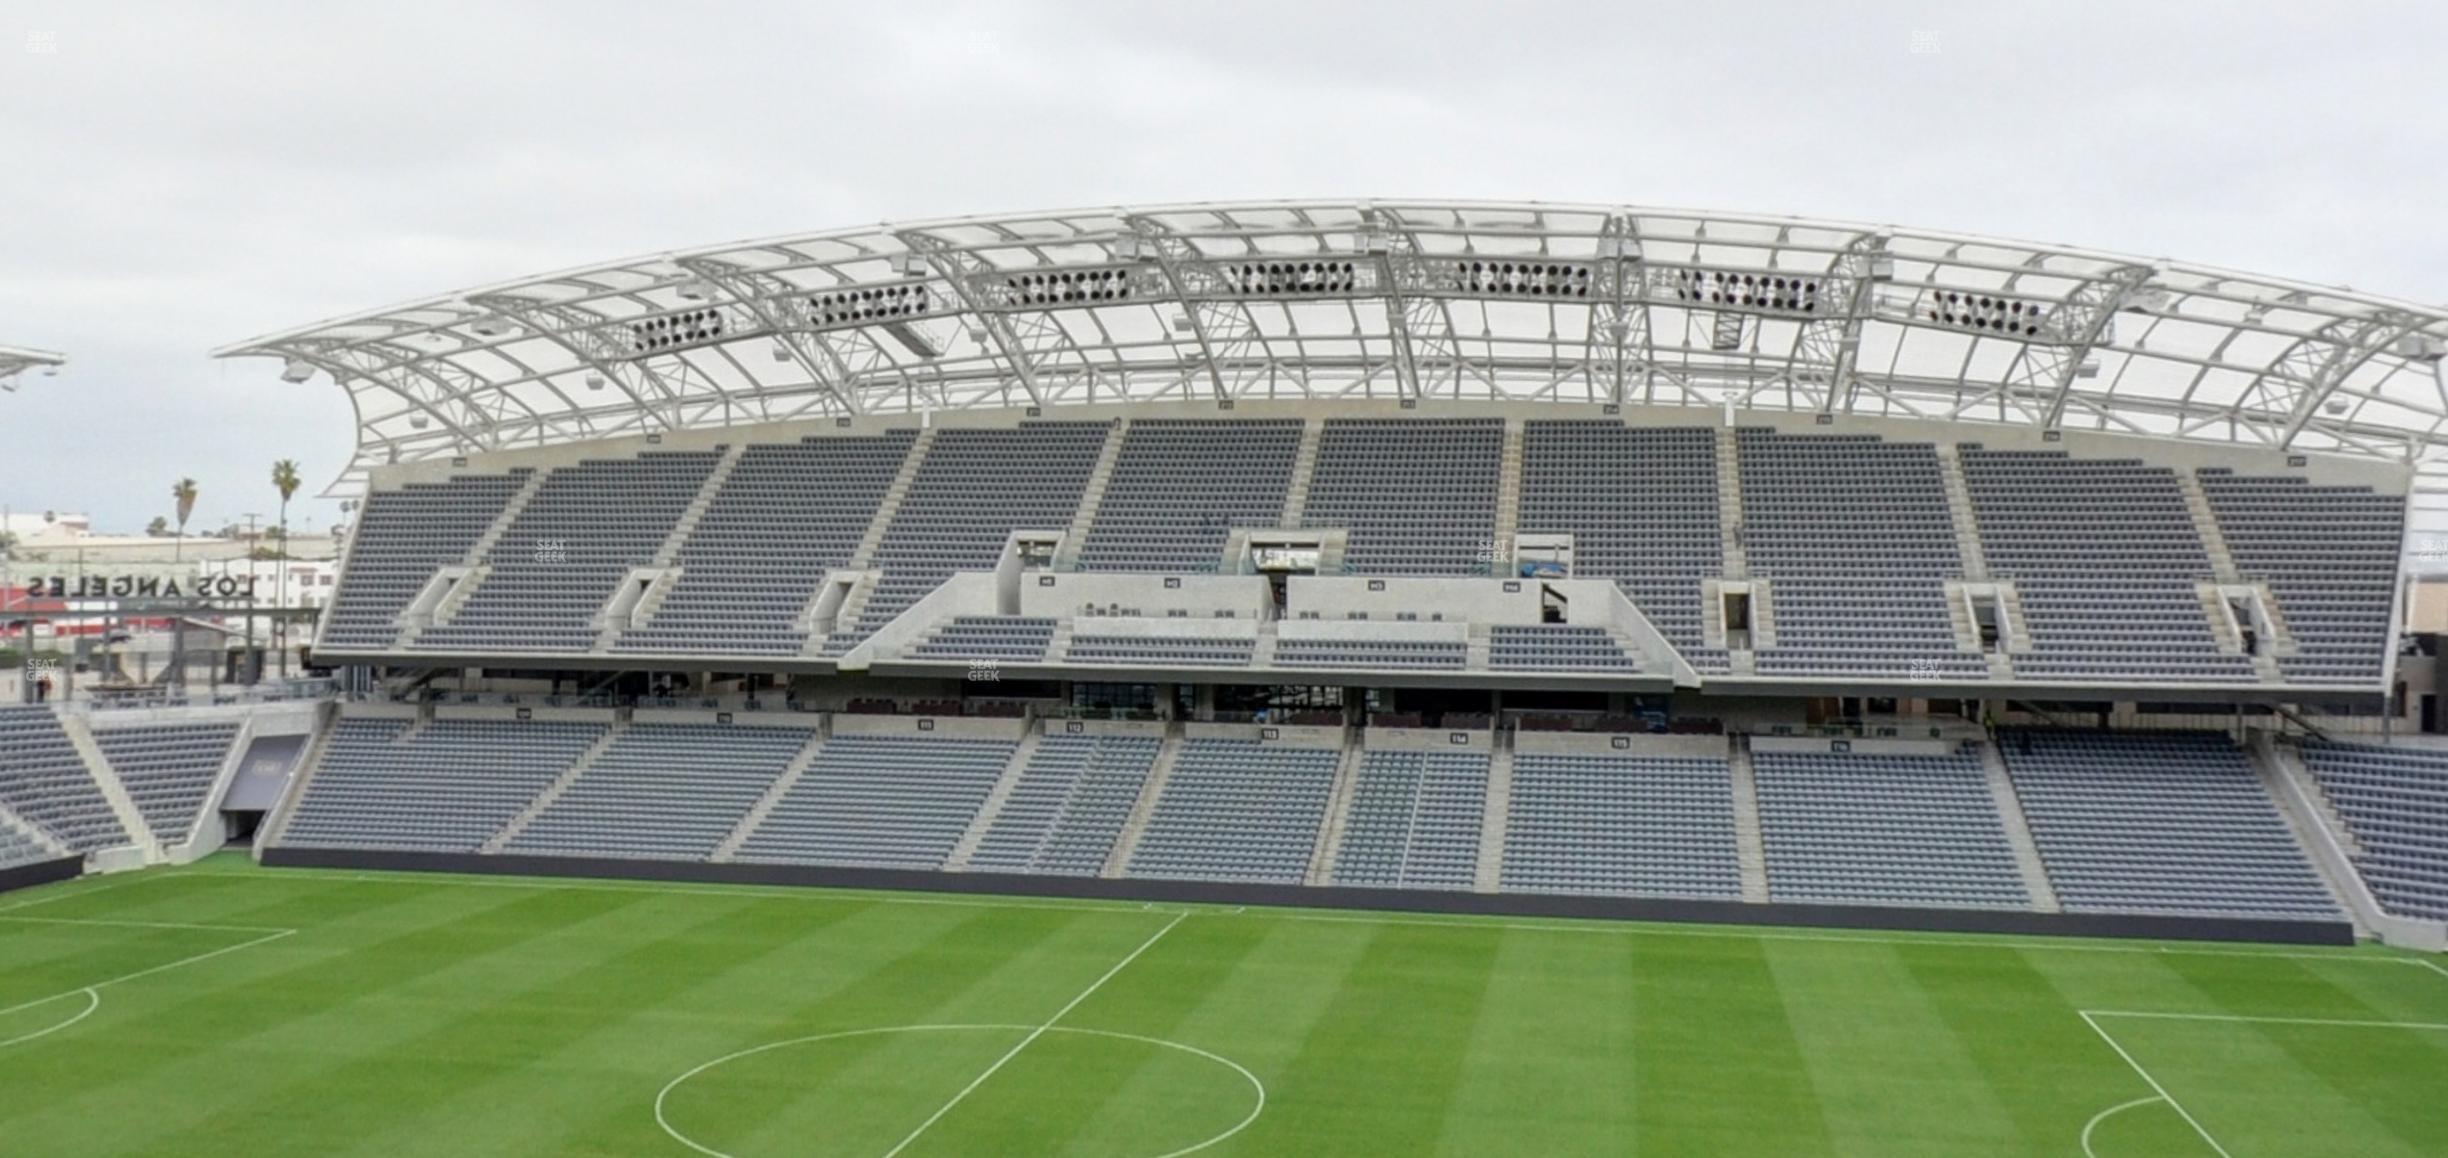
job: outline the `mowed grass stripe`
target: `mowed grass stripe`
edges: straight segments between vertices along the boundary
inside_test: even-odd
[[[1025,1028],[1004,1034],[867,1035],[769,1055],[681,1088],[669,1108],[675,1121],[712,1123],[689,1130],[700,1143],[742,1155],[884,1153],[1027,1033]],[[733,1047],[739,1049],[813,1034],[923,1024],[1005,1024],[1032,1026],[1051,1015],[1167,919],[1133,913],[939,909],[909,911],[909,918],[947,921],[945,931],[920,950]],[[780,1069],[788,1076],[753,1086],[744,1077]],[[667,1079],[719,1054],[673,1066]]]
[[[611,993],[626,1007],[646,1006],[687,981],[701,955],[691,940],[741,916],[726,906],[697,903],[683,907],[638,901],[620,905],[548,934],[467,959],[434,978],[437,986],[485,993],[485,1002],[433,1001],[431,989],[395,990],[398,1001],[345,1011],[352,1035],[373,1038],[383,1046],[323,1065],[259,1096],[296,1108],[283,1113],[284,1126],[318,1138],[419,1135],[413,1146],[431,1145],[434,1131],[451,1132],[429,1112],[452,1099],[519,1073],[554,1049],[599,1028]],[[183,1152],[229,1130],[243,1130],[260,1114],[246,1105],[236,1105],[158,1143],[167,1152]],[[521,1122],[547,1122],[548,1103],[522,1102]],[[589,935],[618,931],[616,939]]]
[[[1446,1111],[1462,1078],[1464,1062],[1494,971],[1498,938],[1415,926],[1384,926],[1375,930],[1318,1021],[1284,1071],[1280,1090],[1268,1112],[1312,1153],[1432,1154],[1439,1147]]]
[[[1643,1090],[1634,986],[1637,980],[1633,946],[1624,939],[1582,937],[1524,930],[1488,930],[1477,935],[1496,939],[1498,948],[1483,1008],[1463,1059],[1463,1076],[1443,1117],[1439,1154],[1458,1158],[1491,1154],[1632,1153]],[[1585,1096],[1558,1098],[1556,1092],[1586,1089]]]
[[[2310,1025],[2255,1021],[2188,1021],[2103,1017],[2100,1021],[2149,1068],[2153,1057],[2133,1044],[2193,1039],[2215,1040],[2206,1062],[2219,1072],[2206,1081],[2189,1065],[2173,1077],[2153,1071],[2219,1137],[2221,1124],[2196,1104],[2195,1089],[2207,1090],[2218,1116],[2257,1135],[2287,1132],[2298,1146],[2349,1147],[2340,1154],[2435,1154],[2448,1145],[2440,1134],[2443,1101],[2448,1101],[2448,1030]],[[2334,978],[2312,963],[2291,961],[2261,977],[2246,977],[2211,963],[2179,962],[2169,966],[2218,1005],[2222,1015],[2378,1022],[2406,1020],[2392,1012],[2393,1003],[2366,998],[2364,983]],[[2283,1087],[2239,1105],[2225,1093],[2238,1088],[2235,1078],[2253,1073],[2291,1075]],[[2356,1089],[2350,1093],[2338,1084],[2350,1076]],[[2436,994],[2444,985],[2421,990]]]
[[[1831,947],[1777,943],[1766,946],[1767,958],[1833,1143],[1829,1153],[1850,1156],[1911,1156],[1941,1158],[1990,1153],[2012,1145],[2017,1131],[1994,1089],[1899,957],[1900,946]],[[1943,1111],[1898,1119],[1898,1106],[1944,1107]]]
[[[2069,1011],[2038,958],[2026,953],[1972,951],[1951,947],[1901,946],[1896,955],[1990,1089],[2016,1129],[1993,1144],[1990,1154],[2057,1158],[2068,1150],[2062,1124],[2086,1120],[2104,1108],[2148,1094],[2128,1070],[2101,1066],[2103,1048],[2094,1031]],[[2134,1114],[2158,1113],[2183,1124],[2164,1108],[2135,1110]]]
[[[135,1152],[154,1152],[162,1134],[217,1126],[232,1140],[261,1132],[266,1104],[311,1117],[318,1110],[301,1091],[355,1059],[385,1058],[405,1068],[430,1061],[398,1048],[413,1036],[419,1010],[463,1006],[473,994],[489,998],[502,975],[484,973],[479,966],[488,957],[622,906],[617,899],[572,909],[531,898],[497,905],[446,891],[387,897],[365,920],[324,926],[315,953],[285,957],[232,955],[218,980],[191,972],[158,986],[181,997],[165,1006],[155,1002],[145,1022],[162,1028],[144,1049],[82,1059],[109,1082],[67,1083],[46,1105],[15,1124],[29,1137],[51,1137],[62,1117],[86,1120],[103,1145]],[[379,1091],[374,1099],[340,1101],[363,1120],[379,1119],[386,1104]]]
[[[0,1149],[9,1154],[683,1155],[654,1123],[651,1100],[672,1075],[727,1052],[814,1033],[955,1021],[1015,1027],[931,1044],[884,1034],[778,1056],[681,1096],[742,1157],[878,1155],[1172,918],[1175,910],[827,891],[660,888],[255,869],[226,862],[27,893],[29,914],[300,928],[298,935],[127,983],[88,1021],[19,1049],[0,1049]],[[1063,1024],[1185,1042],[1245,1064],[1270,1087],[1270,1108],[1247,1132],[1205,1154],[1884,1154],[1945,1145],[1983,1154],[2078,1154],[2084,1124],[2150,1089],[2082,1022],[2080,1008],[2448,1021],[2448,976],[2372,953],[2084,952],[2048,941],[1762,937],[1627,925],[1449,920],[1201,909],[1078,1006]],[[2394,1153],[2448,1136],[2448,1098],[2432,1097],[2448,1059],[2448,1034],[2131,1020],[2109,1025],[2242,1158],[2279,1153]],[[1224,1071],[1151,1046],[1046,1034],[904,1153],[1143,1157],[1225,1125],[1248,1104]],[[2096,1131],[2102,1158],[2210,1153],[2166,1107],[2141,1104]],[[0,959],[114,953],[173,930],[48,924],[37,946],[0,920]]]
[[[1822,1155],[1833,1149],[1822,1108],[1809,1079],[1805,1055],[1769,966],[1766,943],[1739,939],[1635,939],[1632,959],[1634,1014],[1640,1035],[1634,1050],[1642,1079],[1633,1153],[1658,1155]]]
[[[1164,1047],[1109,1038],[1053,1033],[1041,1038],[936,1125],[904,1158],[981,1153],[1060,1153],[1066,1145],[1087,1154],[1147,1155],[1196,1143],[1231,1127],[1244,1117],[1254,1095],[1230,1069]],[[1115,975],[1060,1023],[1068,1028],[1103,1029],[1216,1050],[1183,1030],[1183,1022],[1241,967],[1267,935],[1267,929],[1242,922],[1192,919],[1173,928],[1163,940]]]

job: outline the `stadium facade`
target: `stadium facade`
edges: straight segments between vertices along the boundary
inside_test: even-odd
[[[1170,206],[935,222],[758,241],[572,270],[314,324],[219,351],[280,359],[286,381],[338,383],[357,407],[357,451],[338,485],[364,502],[315,651],[358,695],[322,713],[258,840],[268,860],[1495,911],[2312,940],[2367,934],[2439,948],[2448,916],[2448,751],[2372,730],[2394,707],[2407,511],[2448,441],[2448,312],[2354,292],[2178,263],[1885,226],[1632,208],[1389,202]]]

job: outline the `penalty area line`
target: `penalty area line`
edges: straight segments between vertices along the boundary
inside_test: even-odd
[[[2232,1154],[2212,1136],[2199,1120],[2179,1102],[2171,1094],[2089,1011],[2077,1011],[2084,1021],[2155,1093],[2162,1100],[2169,1106],[2222,1158],[2235,1158]]]
[[[297,930],[281,930],[230,945],[90,984],[76,987],[45,997],[0,1009],[0,1016],[5,1016],[83,992],[96,993],[97,1004],[99,990],[137,980],[259,946],[294,935]]]

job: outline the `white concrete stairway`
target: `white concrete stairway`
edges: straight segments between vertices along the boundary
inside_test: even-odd
[[[1057,554],[1056,565],[1058,569],[1067,569],[1077,561],[1109,484],[1129,429],[1130,419],[1121,417],[1110,428]]]
[[[1722,575],[1730,579],[1742,579],[1748,576],[1747,553],[1740,534],[1744,517],[1741,491],[1739,443],[1735,430],[1729,426],[1717,429],[1716,468],[1720,508]]]
[[[320,706],[312,732],[280,799],[262,825],[254,846],[256,857],[283,838],[308,787],[320,768],[339,717],[338,704],[327,702]]]
[[[1278,621],[1271,618],[1258,622],[1250,664],[1253,669],[1268,669],[1275,666],[1279,639]]]
[[[2240,582],[2240,575],[2221,527],[2197,476],[2190,470],[2178,469],[2174,473],[2200,540],[2211,562],[2214,575],[2221,583]]]
[[[2350,915],[2360,929],[2368,931],[2384,911],[2360,875],[2358,864],[2363,849],[2293,747],[2272,742],[2264,732],[2246,749],[2257,776],[2339,908]]]
[[[662,569],[626,616],[626,622],[605,622],[599,630],[593,650],[608,651],[632,623],[642,625],[650,621],[677,583],[680,576],[678,561],[680,551],[693,534],[746,451],[746,443],[736,443],[726,447],[649,561],[650,565]]]
[[[612,747],[627,730],[627,723],[616,722],[535,798],[480,847],[479,852],[487,854],[499,853],[542,813],[565,793]]]
[[[1505,565],[1512,557],[1511,549],[1519,524],[1519,509],[1523,484],[1525,428],[1522,418],[1506,419],[1501,461],[1493,539],[1490,548],[1491,570],[1501,576],[1511,569]]]
[[[1467,628],[1465,669],[1483,671],[1490,669],[1492,650],[1492,628],[1488,623],[1474,621]]]
[[[1158,754],[1139,795],[1099,875],[1104,878],[1117,878],[1123,875],[1170,778],[1183,741],[1181,725],[1176,722],[1169,724]]]
[[[1767,579],[1752,579],[1751,583],[1750,614],[1752,645],[1755,650],[1773,647],[1777,644],[1773,583]]]
[[[1952,443],[1939,443],[1935,449],[1944,486],[1964,577],[1976,581],[1988,579],[1988,571],[1976,513],[1963,472],[1957,446]]]
[[[88,721],[80,714],[62,713],[59,718],[61,727],[86,766],[89,775],[113,810],[115,816],[135,846],[144,851],[146,863],[158,861],[162,855],[162,844],[145,820],[95,740]]]
[[[812,733],[803,747],[772,785],[766,790],[709,858],[710,862],[721,863],[731,861],[739,849],[764,821],[776,805],[804,775],[820,753],[828,739],[827,733],[821,729]]]
[[[1758,809],[1755,777],[1747,735],[1729,736],[1728,762],[1733,803],[1736,849],[1742,899],[1745,903],[1764,904],[1770,901],[1769,884],[1765,865],[1764,844]]]
[[[187,838],[179,844],[165,844],[163,850],[164,860],[176,864],[190,863],[201,856],[222,846],[226,839],[218,823],[210,823],[232,784],[244,766],[248,752],[257,736],[257,717],[251,713],[241,719],[213,779],[190,822]]]
[[[988,796],[947,858],[942,871],[965,872],[976,850],[999,816],[1040,746],[1043,732],[1033,727],[1024,737]]]
[[[1515,755],[1510,732],[1499,729],[1496,734],[1490,756],[1489,775],[1484,801],[1474,874],[1473,892],[1492,893],[1499,891],[1506,838],[1509,828],[1510,804],[1514,777]]]
[[[486,561],[538,492],[549,474],[549,469],[539,468],[531,473],[484,532],[471,545],[458,565],[469,571],[435,607],[431,619],[431,625],[447,624],[475,593],[491,571]],[[397,648],[403,650],[413,647],[427,625],[416,624],[403,627],[396,643]]]
[[[831,634],[838,634],[854,630],[876,587],[878,576],[871,571],[858,577],[845,595],[834,619],[834,633],[820,633],[814,630],[812,619],[813,603],[797,625],[809,633],[802,653],[812,657],[823,653]]]
[[[25,819],[4,804],[0,804],[0,830],[13,830],[21,832],[43,849],[54,859],[65,859],[76,854],[45,829]]]
[[[894,478],[887,488],[876,512],[851,555],[847,568],[860,569],[872,567],[874,558],[886,531],[912,486],[919,469],[931,448],[937,429],[930,426],[919,432]]]
[[[1322,419],[1309,418],[1305,422],[1286,493],[1285,505],[1279,524],[1281,528],[1290,529],[1300,527],[1318,456],[1322,433]]]
[[[1347,728],[1327,806],[1304,880],[1306,885],[1319,886],[1331,883],[1333,870],[1348,824],[1358,773],[1364,756],[1351,732]]]
[[[1985,740],[1978,744],[1979,755],[1996,810],[2034,909],[2044,912],[2060,912],[2062,908],[2030,831],[2027,820],[2003,756],[1995,742]]]
[[[483,563],[534,498],[549,473],[549,469],[535,469],[526,481],[511,497],[486,531],[475,540],[461,561],[462,566],[475,567]]]

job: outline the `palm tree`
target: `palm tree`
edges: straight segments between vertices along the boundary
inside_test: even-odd
[[[183,551],[184,529],[191,517],[199,492],[198,484],[191,478],[182,478],[174,485],[172,493],[176,504],[176,518],[180,540],[174,547],[174,561],[180,558]]]
[[[286,604],[287,542],[286,508],[300,483],[295,460],[283,459],[272,465],[271,481],[280,495],[279,520],[279,552],[277,556],[276,607],[280,616],[275,619],[274,633],[280,642],[280,677],[286,680],[288,663]]]

